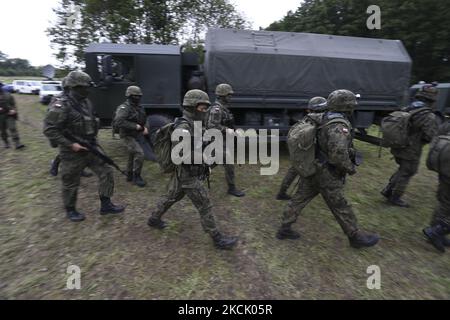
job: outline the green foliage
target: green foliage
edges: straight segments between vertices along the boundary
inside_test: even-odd
[[[413,60],[413,80],[416,82],[420,80],[431,81],[450,82],[450,22],[448,18],[450,14],[450,2],[443,0],[375,0],[307,0],[294,12],[290,12],[281,20],[270,25],[267,30],[280,31],[307,32],[351,36],[391,39],[402,40]],[[381,9],[381,30],[370,30],[365,26],[369,15],[365,12],[370,5],[378,5]]]
[[[245,28],[247,24],[232,4],[225,0],[213,0],[209,1],[199,0],[125,0],[121,1],[105,0],[61,0],[58,8],[54,10],[57,16],[56,22],[47,31],[52,43],[58,51],[56,57],[63,62],[82,62],[85,48],[91,42],[105,41],[114,43],[163,44],[176,44],[188,41],[199,44],[207,27]]]
[[[41,76],[41,69],[31,66],[28,60],[15,58],[10,60],[7,55],[0,51],[0,76]]]

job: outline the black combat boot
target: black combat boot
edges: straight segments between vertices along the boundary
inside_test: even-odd
[[[134,184],[139,187],[142,188],[146,186],[146,183],[142,178],[140,174],[141,173],[135,173],[133,177],[133,184]]]
[[[21,144],[20,142],[16,142],[15,145],[15,149],[18,150],[25,148],[25,145]]]
[[[49,171],[52,176],[56,177],[58,175],[59,169],[59,161],[52,160],[51,165],[50,171]]]
[[[167,223],[160,219],[161,218],[156,218],[152,216],[149,219],[147,224],[151,227],[156,229],[161,230],[165,229],[167,227]]]
[[[10,147],[9,141],[8,140],[4,140],[4,147],[5,149],[9,149]]]
[[[290,196],[285,192],[281,192],[277,195],[276,199],[279,200],[283,201],[286,200],[290,200],[293,198]]]
[[[217,249],[224,250],[231,250],[236,244],[238,240],[238,238],[237,237],[233,237],[225,236],[220,233],[217,233],[212,236],[212,238]]]
[[[228,194],[229,194],[236,197],[244,197],[245,195],[245,193],[237,189],[235,185],[229,185]]]
[[[356,249],[367,247],[371,247],[376,245],[379,241],[379,236],[375,234],[371,234],[363,231],[356,231],[350,238],[349,236],[350,245],[354,248],[358,248]]]
[[[405,208],[409,208],[410,206],[408,203],[401,199],[401,196],[397,195],[394,192],[388,200],[389,202],[390,203],[396,206]]]
[[[85,215],[75,210],[77,209],[74,208],[66,208],[67,216],[72,222],[81,222],[85,220]]]
[[[392,185],[389,183],[380,193],[386,198],[389,200],[392,195]]]
[[[444,236],[450,232],[450,228],[449,227],[439,223],[429,227],[425,228],[423,231],[424,234],[436,249],[441,252],[445,252],[445,243],[449,244],[448,243],[448,239],[444,238],[446,237]]]
[[[128,172],[127,173],[127,182],[132,182],[133,180],[133,173],[134,172],[130,171]]]
[[[122,213],[125,209],[123,206],[117,206],[112,203],[110,198],[105,197],[101,197],[101,212],[100,210],[101,215],[116,214]]]
[[[92,177],[93,175],[93,174],[85,170],[83,170],[81,174],[81,177],[88,178]]]
[[[296,240],[300,239],[300,234],[292,229],[290,224],[283,224],[277,233],[276,237],[280,240],[284,240],[288,239],[292,240]]]

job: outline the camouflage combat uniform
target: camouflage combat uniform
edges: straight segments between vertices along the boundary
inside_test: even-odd
[[[161,219],[164,213],[174,204],[182,199],[187,195],[199,212],[202,226],[205,232],[209,234],[217,248],[222,249],[230,249],[236,245],[238,239],[235,237],[229,237],[224,235],[219,232],[212,211],[212,207],[207,190],[204,184],[204,180],[209,176],[210,170],[208,166],[204,164],[181,164],[175,166],[175,171],[172,175],[167,195],[161,198],[157,205],[157,209],[152,214],[148,222],[148,226],[159,229],[163,229],[167,226]],[[204,121],[207,109],[210,105],[209,97],[205,92],[195,89],[187,92],[184,98],[183,105],[184,112],[182,118],[177,120],[173,125],[173,129],[178,131],[189,132],[190,136],[194,137],[194,121]],[[195,159],[196,154],[202,156],[204,146],[202,141],[200,145],[195,145],[195,139],[193,144],[191,144],[191,159]],[[172,149],[180,142],[171,142]]]
[[[391,151],[399,167],[396,173],[390,178],[390,182],[386,188],[387,194],[391,194],[391,197],[398,200],[405,192],[409,182],[414,175],[418,172],[423,146],[431,141],[437,132],[437,125],[435,116],[428,107],[428,105],[420,101],[416,101],[411,104],[413,105],[403,110],[408,112],[415,111],[410,120],[411,126],[409,140],[410,138],[410,146],[403,148],[392,148]]]
[[[212,213],[212,207],[207,190],[204,184],[205,179],[209,173],[209,168],[204,165],[191,165],[184,164],[176,166],[176,171],[171,178],[167,194],[161,198],[157,205],[157,210],[152,214],[152,218],[156,220],[160,220],[164,214],[177,202],[183,199],[187,195],[199,212],[202,226],[205,232],[213,236],[218,233],[214,217]],[[184,111],[182,121],[179,121],[175,129],[188,130],[193,137],[194,131],[194,121],[191,113]],[[173,148],[174,146],[178,143],[173,143]]]
[[[208,112],[207,129],[216,129],[222,132],[225,138],[227,128],[228,129],[233,129],[234,123],[234,119],[233,115],[229,109],[229,106],[223,102],[217,100],[214,105],[211,106]],[[233,164],[224,164],[225,172],[225,176],[228,186],[235,186],[235,169]],[[224,143],[224,157],[226,157],[226,143]]]
[[[89,152],[73,152],[70,146],[74,143],[63,136],[65,131],[78,138],[95,144],[98,131],[98,123],[89,100],[78,102],[69,95],[64,95],[54,101],[50,106],[45,119],[45,124],[44,133],[54,145],[58,145],[62,168],[63,199],[64,205],[69,210],[76,207],[77,195],[80,182],[80,176],[83,170],[88,166],[99,178],[99,187],[98,191],[101,198],[109,198],[113,195],[114,187],[114,181],[112,168],[107,165],[100,159]],[[77,111],[74,105],[77,105],[82,112]]]
[[[290,187],[294,181],[299,175],[297,171],[294,167],[290,167],[283,180],[280,188],[279,195],[285,195]]]
[[[136,130],[136,126],[138,123],[141,127],[145,127],[146,118],[146,114],[141,106],[133,106],[129,100],[120,105],[117,109],[115,120],[115,124],[120,130],[120,137],[123,141],[128,151],[128,161],[127,172],[140,177],[144,160],[144,152],[141,146],[137,140],[138,135],[143,133]]]
[[[237,189],[235,183],[235,171],[234,164],[226,164],[227,147],[226,142],[227,130],[234,130],[234,117],[230,110],[230,100],[234,92],[230,84],[219,84],[216,88],[215,92],[217,99],[214,105],[209,108],[206,121],[206,129],[216,129],[222,132],[224,147],[223,151],[224,161],[225,175],[228,186],[228,194],[238,197],[244,197],[245,193]]]
[[[301,236],[290,227],[296,222],[301,211],[320,193],[342,229],[349,239],[351,246],[357,248],[374,246],[380,240],[377,235],[364,232],[358,228],[357,219],[350,205],[344,197],[344,188],[347,174],[356,174],[354,160],[357,154],[353,147],[352,127],[346,115],[353,111],[357,103],[355,94],[347,90],[337,90],[330,94],[328,101],[328,107],[330,111],[323,114],[321,124],[318,128],[316,150],[316,171],[312,176],[300,178],[298,189],[283,214],[282,225],[277,234],[277,238],[281,240],[288,239],[297,239]]]
[[[445,252],[445,247],[450,247],[450,240],[446,235],[450,234],[450,177],[444,176],[443,174],[439,174],[439,184],[437,193],[438,205],[434,212],[431,222],[429,227],[425,228],[423,232],[430,242],[441,252]],[[442,124],[439,130],[439,135],[450,135],[450,121]]]
[[[289,188],[294,181],[299,175],[297,171],[294,167],[290,167],[283,180],[277,197],[278,200],[290,200],[291,198],[287,193]],[[308,102],[308,106],[307,113],[322,113],[326,110],[327,104],[327,100],[323,97],[314,97]]]
[[[439,207],[435,211],[433,219],[432,224],[434,224],[438,222],[442,222],[450,227],[450,178],[443,175],[439,175],[439,182],[438,195]],[[450,121],[442,125],[439,130],[439,135],[450,135]]]
[[[344,191],[345,178],[348,173],[355,174],[355,166],[350,159],[350,155],[352,151],[352,141],[351,128],[341,123],[336,123],[325,127],[319,131],[318,138],[318,142],[322,157],[322,164],[318,166],[317,173],[311,177],[300,179],[299,187],[289,204],[287,209],[284,213],[282,225],[290,225],[296,222],[299,215],[309,202],[314,199],[320,193],[330,209],[346,235],[351,238],[358,230],[357,220],[350,205],[345,198]],[[325,115],[324,124],[331,119],[339,117],[345,119],[345,115],[330,112]]]
[[[1,137],[4,142],[6,146],[9,146],[8,137],[8,130],[15,144],[16,148],[21,147],[20,139],[16,125],[17,114],[13,116],[7,114],[12,110],[17,111],[16,105],[14,97],[11,94],[0,89],[0,129]]]

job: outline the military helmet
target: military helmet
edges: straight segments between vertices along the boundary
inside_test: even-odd
[[[337,90],[331,93],[328,98],[327,103],[329,111],[346,112],[352,112],[357,105],[357,99],[356,95],[352,92],[348,90],[340,89],[342,90]]]
[[[439,92],[437,88],[437,83],[432,83],[434,84],[424,84],[418,91],[415,96],[416,99],[424,99],[429,101],[434,102],[438,99],[437,98]]]
[[[66,87],[72,88],[80,86],[88,87],[91,86],[92,81],[91,77],[87,74],[83,72],[79,71],[71,71],[65,79],[65,83]]]
[[[308,104],[308,108],[313,111],[324,111],[327,107],[327,99],[323,97],[315,97],[311,99]]]
[[[234,94],[233,88],[228,84],[219,84],[216,88],[215,95],[221,97],[225,97],[225,96]]]
[[[141,88],[137,86],[131,86],[127,88],[126,92],[126,96],[127,98],[131,96],[142,96],[143,94]]]
[[[184,98],[183,105],[183,107],[190,107],[195,108],[200,104],[202,104],[211,105],[208,94],[201,90],[195,89],[187,92]]]

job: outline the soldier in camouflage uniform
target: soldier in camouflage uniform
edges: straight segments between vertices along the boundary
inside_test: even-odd
[[[58,176],[60,163],[61,163],[61,158],[59,154],[51,161],[50,174],[55,177]],[[69,93],[69,89],[66,85],[66,78],[64,78],[61,83],[63,90],[63,92],[56,96],[52,98],[50,105],[55,101],[53,100],[60,98],[64,95],[66,95]],[[93,176],[93,174],[86,171],[86,170],[82,170],[81,177],[85,177],[88,178]],[[51,147],[57,148],[57,145],[53,146]]]
[[[410,120],[411,127],[409,137],[410,145],[403,148],[391,148],[391,151],[399,167],[397,171],[390,179],[389,184],[380,192],[391,204],[402,207],[409,207],[408,203],[401,199],[405,192],[409,182],[414,175],[418,172],[423,146],[431,142],[438,130],[437,119],[431,108],[437,99],[438,89],[432,85],[425,84],[417,93],[413,102],[406,108],[402,111],[410,112],[414,112]]]
[[[434,213],[430,226],[424,229],[423,232],[438,251],[445,252],[445,247],[450,247],[450,240],[445,236],[450,234],[450,177],[444,176],[443,174],[439,174],[439,185],[437,195],[437,197],[439,204]],[[438,135],[450,135],[450,121],[441,124]]]
[[[126,91],[126,95],[127,101],[118,107],[116,113],[114,121],[114,125],[119,129],[120,137],[124,143],[128,151],[128,164],[127,169],[128,177],[128,181],[131,182],[140,187],[145,187],[146,183],[141,177],[141,173],[144,161],[144,152],[137,139],[139,135],[148,135],[148,130],[145,126],[146,118],[145,112],[140,103],[142,96],[142,91],[139,87],[131,86]]]
[[[167,226],[161,219],[168,209],[187,195],[199,212],[203,229],[207,233],[211,236],[217,248],[222,249],[230,249],[235,246],[238,238],[224,236],[218,231],[212,211],[212,207],[204,181],[209,174],[209,167],[205,165],[183,164],[177,165],[169,186],[169,190],[167,194],[161,198],[157,205],[157,209],[152,214],[147,224],[152,228],[163,229]],[[183,117],[175,122],[175,126],[174,130],[182,130],[190,133],[192,138],[194,134],[194,121],[200,121],[204,122],[207,110],[210,105],[209,97],[205,92],[198,90],[192,90],[186,93],[183,104]],[[198,149],[192,145],[192,159],[194,159],[194,154]],[[173,143],[173,147],[178,143]],[[200,147],[200,152],[202,152],[202,147]]]
[[[352,175],[356,173],[355,165],[352,159],[356,153],[353,147],[350,121],[346,124],[340,122],[327,125],[325,124],[334,119],[340,118],[348,121],[348,117],[353,111],[357,103],[356,96],[348,90],[338,90],[330,94],[328,101],[328,107],[330,111],[324,114],[322,126],[318,133],[318,158],[317,171],[313,176],[301,179],[299,187],[284,213],[281,227],[277,234],[277,239],[297,239],[301,236],[291,228],[306,205],[318,195],[321,194],[334,216],[349,239],[351,246],[357,248],[374,246],[379,240],[378,236],[361,231],[358,227],[357,220],[353,211],[344,196],[344,186],[347,173]]]
[[[69,93],[53,101],[46,116],[44,124],[44,133],[49,139],[51,144],[59,147],[62,164],[62,193],[64,205],[69,219],[74,222],[79,222],[85,219],[84,215],[76,210],[76,204],[81,172],[88,167],[99,177],[99,195],[101,203],[101,215],[122,213],[125,207],[114,205],[111,201],[114,188],[114,180],[112,168],[82,146],[66,137],[67,133],[79,139],[95,145],[98,131],[98,121],[94,115],[92,106],[87,98],[91,81],[90,76],[83,72],[75,71],[68,74],[66,84],[69,89]]]
[[[227,84],[221,84],[216,87],[216,92],[217,99],[214,105],[212,105],[208,111],[207,122],[206,129],[217,129],[222,132],[224,138],[228,131],[234,131],[234,118],[229,108],[230,106],[231,97],[234,93],[234,92],[231,86]],[[235,183],[235,169],[233,164],[224,164],[226,181],[227,181],[229,194],[238,197],[244,197],[245,193],[237,189]],[[226,146],[224,142],[224,157],[226,157]]]
[[[290,167],[281,184],[280,190],[277,196],[277,200],[291,200],[291,197],[287,193],[288,189],[297,177],[299,176],[297,171],[294,167]],[[309,101],[308,106],[307,113],[320,113],[326,111],[327,105],[327,100],[323,97],[314,97]]]
[[[10,148],[8,137],[8,130],[14,142],[16,150],[26,147],[22,144],[21,144],[19,135],[17,129],[16,122],[18,114],[14,97],[9,93],[2,89],[3,85],[0,82],[0,131],[1,137],[4,142],[5,148]]]

